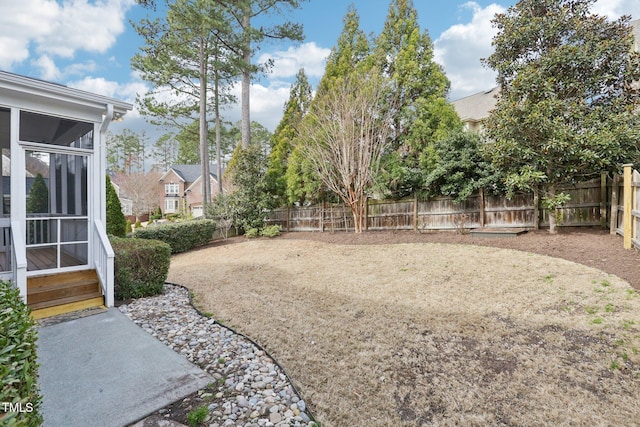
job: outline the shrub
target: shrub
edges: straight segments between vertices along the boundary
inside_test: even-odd
[[[251,228],[245,231],[245,237],[248,238],[254,238],[259,236],[260,234],[260,232],[258,228]]]
[[[125,237],[126,233],[126,220],[124,216],[119,198],[111,183],[109,176],[106,176],[106,227],[107,233],[119,237]]]
[[[179,223],[165,224],[141,229],[135,233],[135,237],[142,239],[153,239],[160,240],[168,244],[171,248],[171,253],[177,253],[184,252],[211,242],[216,226],[215,221],[211,220],[193,220]]]
[[[125,230],[127,234],[131,233],[132,231],[132,225],[130,221],[128,220],[127,219]]]
[[[156,295],[162,293],[170,263],[171,250],[169,244],[156,240],[128,238],[109,237],[115,254],[114,265],[114,292],[115,298],[120,300],[132,298],[136,298]]]
[[[270,237],[270,238],[278,236],[281,234],[281,226],[279,225],[272,225],[270,226],[266,226],[262,231],[262,235],[266,237]]]
[[[142,227],[142,225],[141,221],[137,219],[134,225],[135,225],[135,228],[138,229]]]
[[[5,412],[0,409],[0,424],[4,426],[41,426],[43,417],[40,413],[41,397],[39,393],[37,381],[38,373],[37,354],[36,350],[37,332],[35,324],[17,289],[11,283],[0,281],[0,346],[0,402],[16,405],[20,409],[16,412]]]
[[[160,207],[158,207],[155,212],[151,215],[150,216],[149,220],[152,221],[157,220],[162,218],[162,211]]]

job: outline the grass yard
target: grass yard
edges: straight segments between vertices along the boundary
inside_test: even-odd
[[[501,248],[433,243],[350,245],[278,238],[271,240],[237,240],[232,244],[217,245],[173,257],[168,281],[186,286],[195,293],[198,307],[260,343],[282,364],[323,426],[518,425],[601,425],[636,426],[640,417],[640,296],[625,281],[601,271],[561,259]]]

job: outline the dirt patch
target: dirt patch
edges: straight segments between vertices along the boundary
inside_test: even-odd
[[[219,245],[173,257],[168,281],[190,287],[202,309],[213,313],[217,319],[252,337],[279,360],[324,426],[509,425],[632,425],[640,416],[640,357],[640,298],[627,282],[607,272],[639,280],[640,259],[637,252],[623,250],[621,239],[592,229],[562,236],[531,233],[511,239],[488,239],[452,234],[377,233],[353,234],[289,233],[278,239],[245,241],[231,245]],[[542,250],[586,265],[538,255]]]

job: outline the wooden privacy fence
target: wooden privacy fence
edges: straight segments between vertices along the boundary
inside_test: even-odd
[[[632,169],[632,165],[625,165],[624,170],[623,179],[621,183],[618,176],[614,180],[611,202],[611,231],[623,236],[625,249],[630,249],[634,246],[640,250],[640,172]]]
[[[536,229],[540,227],[548,226],[548,212],[540,208],[540,201],[537,193],[521,194],[509,200],[505,198],[488,195],[481,192],[460,203],[455,203],[452,198],[439,197],[428,200],[420,200],[416,198],[397,200],[369,200],[367,206],[366,230],[450,230],[478,228],[519,228]],[[571,200],[559,212],[562,218],[560,226],[606,226],[609,213],[609,196],[613,191],[613,186],[604,175],[600,178],[560,189],[571,196]],[[284,231],[338,231],[353,230],[353,218],[350,210],[346,205],[325,203],[309,206],[282,208],[271,211],[266,222],[271,225],[280,225]]]

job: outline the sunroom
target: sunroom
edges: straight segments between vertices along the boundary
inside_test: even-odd
[[[105,232],[106,203],[105,192],[106,151],[104,145],[105,132],[112,121],[121,119],[133,106],[125,102],[48,82],[0,71],[0,147],[2,151],[2,163],[0,212],[0,279],[13,281],[32,310],[46,313],[61,307],[80,309],[93,305],[113,306],[113,253]]]

